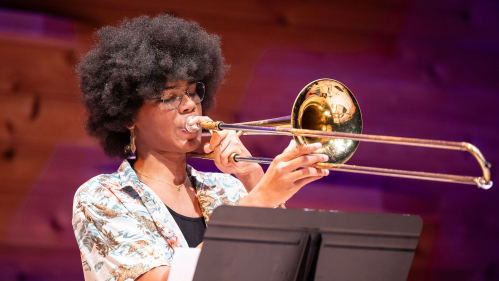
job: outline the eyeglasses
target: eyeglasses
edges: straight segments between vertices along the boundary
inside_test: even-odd
[[[163,107],[167,110],[174,110],[178,108],[182,103],[182,99],[184,94],[190,98],[195,104],[199,104],[203,100],[205,93],[205,85],[201,82],[196,82],[188,84],[189,85],[165,89],[159,98],[152,98],[146,100],[162,100]]]

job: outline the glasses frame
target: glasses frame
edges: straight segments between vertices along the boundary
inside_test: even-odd
[[[145,100],[148,101],[154,101],[161,100],[163,104],[163,107],[167,110],[175,110],[179,108],[182,103],[183,96],[185,95],[192,101],[196,104],[198,104],[202,102],[206,93],[206,89],[204,83],[203,83],[199,81],[195,82],[192,82],[187,85],[183,86],[167,88],[161,93],[161,97],[155,98],[149,98]],[[179,103],[178,104],[175,108],[167,108],[166,104],[165,103],[164,95],[166,91],[184,88],[185,86],[186,90],[182,91],[182,93],[175,99],[180,99]],[[204,93],[199,102],[194,102],[190,95],[195,94],[199,95],[196,93],[189,93],[188,90],[190,86],[196,84],[201,84],[204,90]]]

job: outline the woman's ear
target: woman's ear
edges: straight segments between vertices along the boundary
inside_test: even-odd
[[[135,128],[135,124],[133,123],[132,125],[128,126],[127,125],[127,129],[131,131],[132,130]]]

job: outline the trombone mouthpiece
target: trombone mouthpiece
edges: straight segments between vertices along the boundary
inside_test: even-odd
[[[186,123],[185,127],[188,132],[192,133],[197,132],[200,128],[199,124],[191,125],[188,124],[191,119],[195,117],[194,116],[190,116],[186,119]]]

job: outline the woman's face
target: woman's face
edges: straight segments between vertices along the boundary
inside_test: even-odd
[[[138,153],[143,153],[147,151],[162,153],[168,152],[175,153],[184,153],[195,150],[200,144],[201,140],[201,130],[195,133],[190,133],[185,129],[186,119],[190,116],[201,116],[202,112],[201,103],[195,104],[188,96],[183,94],[180,106],[172,110],[165,108],[161,100],[157,100],[145,102],[138,112],[134,125],[135,140]],[[166,88],[171,88],[184,87],[181,89],[175,89],[179,95],[185,88],[184,86],[190,85],[188,81],[166,82]]]

